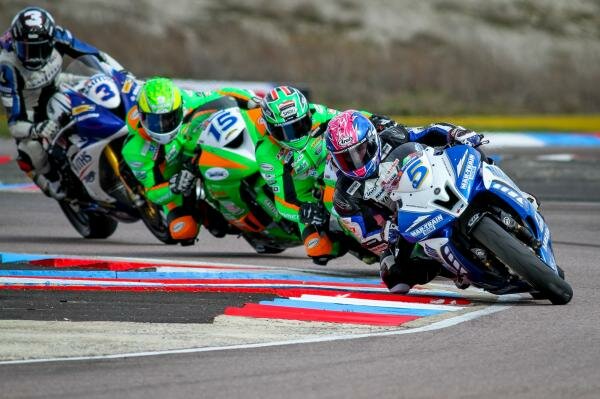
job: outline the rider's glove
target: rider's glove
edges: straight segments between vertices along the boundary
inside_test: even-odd
[[[460,144],[469,146],[473,147],[477,147],[482,144],[483,135],[459,126],[458,126],[448,131],[448,143],[451,145],[455,145]]]
[[[322,203],[318,202],[319,203],[303,203],[300,208],[299,219],[300,223],[308,224],[316,226],[321,226],[325,224],[329,221],[329,216]]]
[[[44,138],[51,141],[58,132],[60,128],[58,124],[52,120],[47,120],[33,125],[30,130],[30,138],[35,139],[40,139]]]
[[[171,191],[175,194],[182,194],[186,196],[190,195],[195,186],[196,181],[196,177],[193,173],[185,169],[171,177],[169,181],[169,187]]]
[[[397,123],[393,120],[385,116],[373,114],[372,116],[371,114],[370,120],[376,128],[377,132],[381,132],[389,128],[397,125]]]
[[[393,244],[397,241],[400,234],[399,230],[397,225],[391,221],[386,221],[381,233],[381,237],[382,241]]]

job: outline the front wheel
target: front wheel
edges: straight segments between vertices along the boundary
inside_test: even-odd
[[[177,242],[171,235],[165,218],[159,206],[148,201],[143,206],[139,208],[140,216],[143,222],[151,233],[159,240],[164,243],[170,245],[176,244]]]
[[[501,227],[491,217],[485,216],[472,231],[473,237],[492,253],[496,258],[516,274],[526,281],[542,296],[550,300],[554,305],[566,304],[572,299],[573,291],[570,285],[541,261],[537,255],[528,247]]]
[[[59,201],[59,206],[71,224],[78,232],[81,236],[87,239],[102,239],[111,236],[117,228],[118,222],[115,220],[107,216],[95,213],[83,211],[74,206],[68,201]]]

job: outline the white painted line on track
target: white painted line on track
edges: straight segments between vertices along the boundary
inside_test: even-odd
[[[375,333],[348,335],[331,336],[285,341],[278,341],[262,343],[225,346],[206,347],[171,350],[141,352],[107,355],[58,358],[33,359],[0,361],[0,365],[13,365],[37,363],[52,362],[82,361],[95,360],[118,359],[167,355],[219,351],[241,349],[249,349],[300,344],[327,342],[342,340],[348,340],[364,338],[401,335],[414,333],[427,332],[441,329],[452,326],[484,316],[492,314],[509,308],[511,306],[503,305],[492,305],[486,308],[450,318],[421,327]]]

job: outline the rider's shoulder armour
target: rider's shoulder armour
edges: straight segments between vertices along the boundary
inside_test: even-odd
[[[341,216],[345,216],[354,214],[360,210],[360,202],[362,199],[364,191],[364,185],[362,182],[353,180],[343,175],[339,175],[337,180],[335,190],[333,201],[336,212]]]

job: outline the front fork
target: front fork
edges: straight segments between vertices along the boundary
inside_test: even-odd
[[[123,184],[128,196],[134,205],[138,208],[142,207],[145,203],[144,199],[131,188],[127,180],[121,172],[121,167],[119,159],[109,143],[104,149],[103,152],[113,172],[119,179]]]

